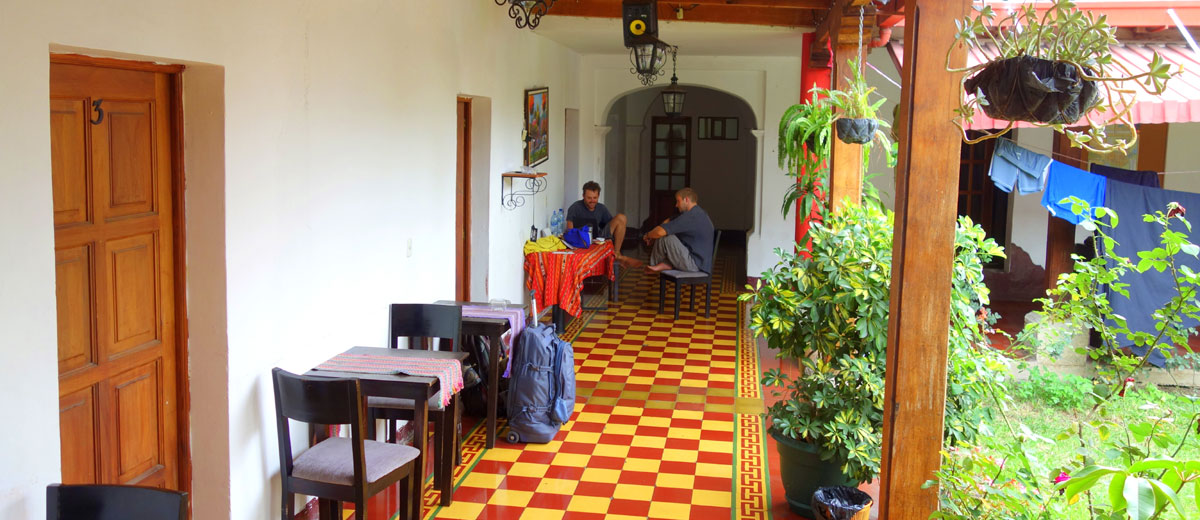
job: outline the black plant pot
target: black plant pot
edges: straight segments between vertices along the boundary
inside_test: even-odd
[[[1000,120],[1033,122],[1051,124],[1073,124],[1100,102],[1099,90],[1094,82],[1081,79],[1078,68],[1069,62],[1047,60],[1026,56],[1021,56],[992,62],[963,84],[967,93],[981,95],[986,103],[982,108],[987,117]]]
[[[767,431],[775,439],[780,458],[780,475],[783,482],[786,497],[790,510],[807,518],[815,518],[811,504],[812,496],[819,488],[829,486],[856,486],[858,482],[854,482],[843,476],[839,461],[822,461],[816,445],[805,443],[780,434],[773,427]]]
[[[841,141],[851,144],[864,144],[870,142],[878,128],[878,121],[874,119],[856,119],[840,118],[836,120],[836,126],[838,137]]]

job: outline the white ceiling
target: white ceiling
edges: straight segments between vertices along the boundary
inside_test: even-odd
[[[670,20],[659,20],[659,38],[665,42],[679,47],[681,55],[708,56],[799,56],[801,52],[801,35],[811,30],[787,27],[691,22],[681,22]],[[566,46],[582,54],[624,54],[628,52],[623,44],[620,18],[592,18],[548,15],[542,19],[536,33]]]

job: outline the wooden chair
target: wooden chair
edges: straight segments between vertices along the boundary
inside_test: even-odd
[[[397,482],[401,483],[401,511],[411,518],[420,506],[420,469],[416,466],[421,460],[419,449],[364,439],[365,427],[365,407],[359,381],[355,379],[340,379],[300,376],[276,368],[272,370],[276,408],[282,495],[281,520],[294,520],[294,493],[319,497],[320,518],[341,520],[341,502],[355,502],[356,518],[368,518],[367,499]],[[289,420],[321,425],[336,424],[350,424],[350,437],[334,437],[323,440],[297,456],[293,456]],[[425,409],[415,412],[424,416]]]
[[[47,487],[47,520],[125,520],[129,519],[152,520],[186,520],[188,511],[188,494],[184,492],[147,487],[120,485],[74,485],[52,484]]]
[[[696,287],[704,284],[706,301],[705,308],[705,318],[710,317],[711,305],[711,295],[712,277],[711,273],[671,270],[661,271],[659,279],[659,305],[658,312],[662,314],[666,291],[666,285],[668,281],[674,283],[675,294],[674,309],[674,319],[679,320],[681,292],[681,285],[691,285],[690,311],[695,312]],[[714,233],[714,244],[712,254],[713,268],[715,271],[715,266],[721,231],[717,229]]]
[[[405,337],[409,339],[409,348],[426,348],[433,347],[437,350],[452,351],[460,336],[462,311],[461,306],[434,304],[391,304],[389,310],[389,325],[388,348],[399,348],[399,339]],[[450,506],[453,488],[452,472],[454,467],[461,462],[461,453],[459,449],[457,404],[459,399],[455,395],[448,406],[442,406],[440,395],[436,395],[427,402],[429,418],[434,424],[434,483],[441,495],[441,506]],[[372,419],[386,419],[388,423],[386,439],[390,442],[395,442],[396,429],[392,421],[412,419],[413,400],[376,397],[369,397],[367,403]],[[424,446],[426,441],[423,437],[415,437],[414,445]]]

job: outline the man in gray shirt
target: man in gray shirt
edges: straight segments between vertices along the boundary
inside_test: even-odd
[[[646,233],[644,240],[652,247],[649,264],[644,264],[634,258],[621,262],[628,266],[644,265],[649,272],[658,272],[671,269],[682,271],[711,273],[714,242],[714,227],[708,215],[698,204],[698,195],[690,188],[684,188],[675,193],[676,207],[681,213]]]
[[[583,198],[570,206],[567,211],[566,229],[590,226],[594,237],[603,237],[613,240],[616,260],[624,262],[625,257],[620,254],[626,230],[627,217],[623,214],[612,215],[604,204],[598,202],[601,189],[599,184],[594,181],[589,181],[583,185]]]

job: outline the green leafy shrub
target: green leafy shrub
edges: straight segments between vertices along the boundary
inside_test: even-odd
[[[775,369],[765,372],[762,379],[763,385],[782,389],[786,398],[771,406],[767,414],[772,428],[786,436],[818,446],[822,459],[840,462],[844,475],[863,483],[877,476],[881,458],[882,412],[890,298],[893,215],[874,200],[863,204],[845,206],[811,229],[811,259],[793,252],[776,251],[782,260],[772,269],[763,273],[759,287],[741,299],[755,299],[750,313],[751,329],[783,358],[798,360],[804,373],[792,379]],[[973,438],[991,411],[982,402],[990,385],[1004,377],[1005,366],[997,353],[987,346],[980,312],[988,300],[988,291],[982,282],[982,264],[1003,251],[966,218],[959,221],[955,257],[946,427],[950,441]]]
[[[1014,392],[1015,396],[1023,400],[1032,401],[1062,409],[1075,410],[1081,410],[1091,403],[1091,393],[1093,389],[1093,381],[1073,374],[1057,374],[1051,370],[1036,368],[1030,369],[1030,379],[1015,384]]]
[[[1053,519],[1075,514],[1074,518],[1143,520],[1166,517],[1189,518],[1181,495],[1187,490],[1200,500],[1200,460],[1179,454],[1197,452],[1200,413],[1178,414],[1159,403],[1167,396],[1156,389],[1135,390],[1139,398],[1149,401],[1132,412],[1112,413],[1155,349],[1167,349],[1168,357],[1174,345],[1185,344],[1192,330],[1184,318],[1200,318],[1200,275],[1175,260],[1180,255],[1200,256],[1200,246],[1191,243],[1180,228],[1192,228],[1179,204],[1171,203],[1166,210],[1142,217],[1160,226],[1160,246],[1138,253],[1138,265],[1115,253],[1115,242],[1104,230],[1118,225],[1118,215],[1106,208],[1096,208],[1097,221],[1083,222],[1098,233],[1096,241],[1103,254],[1088,261],[1077,256],[1073,272],[1063,274],[1041,302],[1046,318],[1032,327],[1069,323],[1095,328],[1103,341],[1097,349],[1077,348],[1077,352],[1091,356],[1095,360],[1110,360],[1098,369],[1100,384],[1087,394],[1089,407],[1067,428],[1050,438],[1035,434],[1024,424],[1012,424],[1004,412],[1009,398],[998,390],[990,396],[1011,436],[981,436],[973,448],[943,450],[943,466],[925,486],[940,485],[941,509],[930,518],[961,520],[1000,519]],[[1154,333],[1130,332],[1124,318],[1114,314],[1102,286],[1106,285],[1124,295],[1129,284],[1118,282],[1124,273],[1152,270],[1171,273],[1176,282],[1175,292],[1153,315],[1158,323]],[[1033,446],[1046,443],[1061,445],[1068,454],[1060,460],[1041,460]],[[1130,340],[1147,350],[1144,356],[1125,356],[1119,340]],[[1087,204],[1073,198],[1073,212],[1085,215]]]

